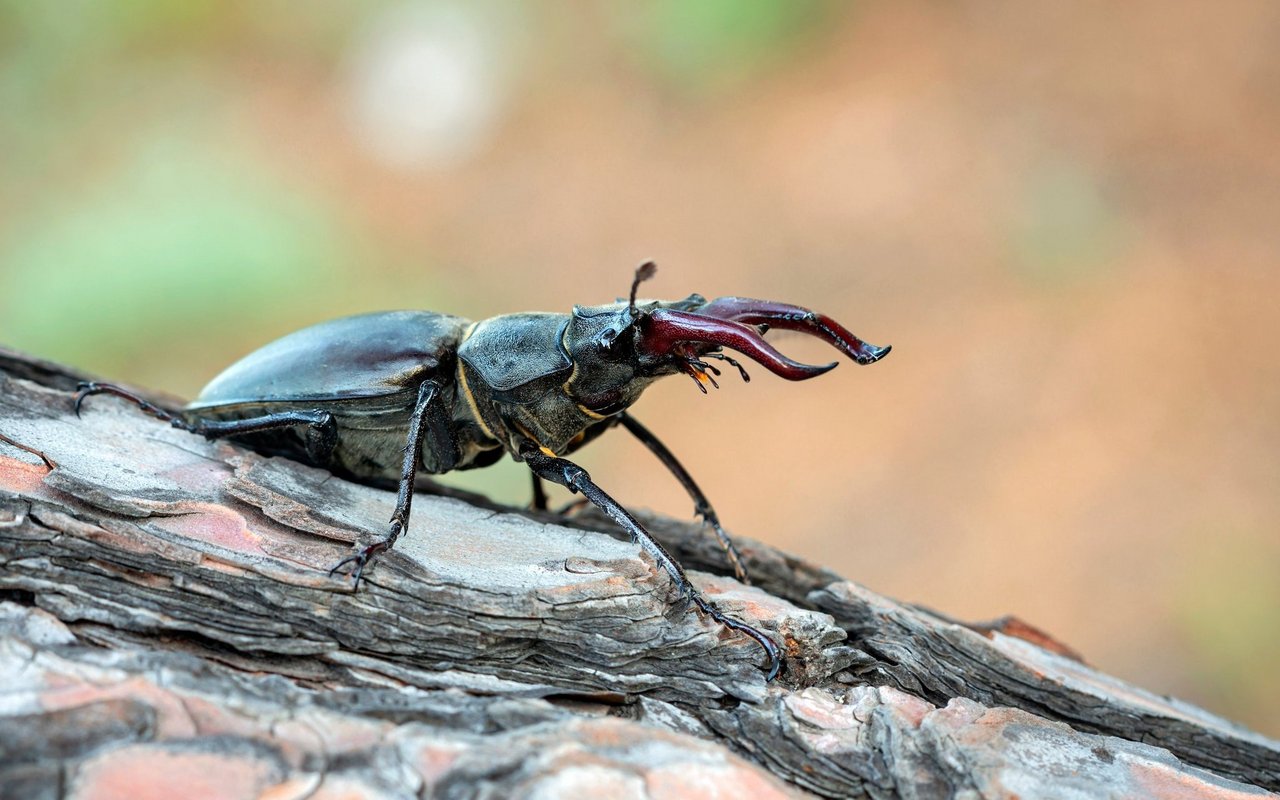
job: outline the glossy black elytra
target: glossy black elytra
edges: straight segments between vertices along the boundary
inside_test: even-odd
[[[865,343],[829,317],[798,306],[736,297],[708,300],[695,294],[678,301],[636,301],[637,287],[657,270],[651,261],[637,269],[628,300],[597,306],[575,306],[571,313],[515,313],[478,321],[423,310],[375,313],[326,322],[288,335],[246,356],[219,375],[181,413],[169,413],[110,383],[86,383],[75,394],[76,413],[88,395],[117,394],[176,427],[213,439],[230,437],[262,452],[288,456],[360,482],[398,486],[398,500],[386,534],[336,564],[330,574],[350,565],[355,586],[372,557],[391,547],[408,526],[417,470],[435,473],[489,466],[506,453],[532,468],[537,507],[546,508],[540,480],[550,480],[584,496],[629,533],[670,577],[697,609],[725,627],[754,639],[768,654],[767,681],[775,677],[783,664],[777,644],[761,631],[722,612],[692,585],[679,563],[627,511],[566,456],[618,423],[632,433],[673,473],[695,502],[696,513],[710,526],[739,580],[750,582],[741,558],[702,491],[672,453],[627,410],[655,379],[684,372],[705,392],[721,372],[710,360],[724,361],[749,381],[745,368],[722,350],[733,349],[786,380],[803,380],[828,372],[836,363],[816,367],[788,359],[762,338],[769,327],[799,331],[824,340],[861,365],[876,362],[891,350]]]

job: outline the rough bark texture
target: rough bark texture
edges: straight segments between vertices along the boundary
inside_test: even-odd
[[[1258,797],[1280,788],[1280,744],[1189,706],[1097,673],[1052,639],[1015,620],[972,626],[896,602],[758,543],[739,540],[758,585],[748,589],[727,576],[716,545],[695,525],[645,517],[717,604],[771,632],[786,646],[787,669],[775,684],[763,683],[758,646],[672,604],[669,582],[606,522],[590,515],[564,520],[457,496],[419,495],[411,534],[373,566],[359,592],[323,571],[359,536],[378,532],[393,506],[393,494],[339,480],[328,473],[173,430],[113,398],[93,397],[80,420],[70,412],[70,393],[79,375],[0,350],[0,796],[139,796],[139,791],[193,797],[480,796],[757,797]]]

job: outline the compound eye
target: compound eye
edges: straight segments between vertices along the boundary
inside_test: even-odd
[[[599,332],[594,339],[595,348],[601,357],[610,362],[625,361],[633,350],[626,344],[634,338],[630,335],[633,329],[628,326],[611,326]]]

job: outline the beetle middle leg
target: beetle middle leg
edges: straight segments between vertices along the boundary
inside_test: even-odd
[[[544,454],[536,445],[529,444],[521,449],[520,456],[539,477],[562,485],[574,492],[579,492],[625,530],[669,575],[681,593],[692,601],[697,608],[723,626],[752,638],[764,649],[768,659],[766,682],[774,679],[782,667],[781,655],[777,644],[769,637],[752,626],[728,616],[703,596],[690,581],[681,565],[670,554],[641,524],[633,515],[595,483],[584,469],[568,460]]]
[[[305,426],[304,439],[307,455],[313,464],[327,466],[337,444],[338,435],[336,422],[329,412],[318,410],[292,410],[236,420],[212,420],[196,417],[189,419],[165,410],[118,386],[97,382],[85,382],[78,386],[74,399],[74,411],[79,416],[83,402],[87,397],[98,394],[110,394],[132,402],[144,413],[168,423],[175,428],[199,435],[211,440],[223,438]]]
[[[620,416],[621,424],[646,446],[668,468],[695,502],[695,515],[700,516],[713,531],[719,544],[739,581],[747,585],[751,583],[745,564],[736,546],[721,525],[718,515],[696,482],[674,455],[651,431],[629,414],[624,412]]]
[[[440,401],[440,385],[429,379],[421,384],[415,406],[409,421],[407,443],[405,447],[396,505],[386,534],[367,545],[356,544],[355,552],[334,564],[328,571],[331,576],[347,565],[352,565],[352,586],[358,586],[364,568],[373,557],[391,547],[397,539],[408,527],[418,466],[422,457],[424,442],[428,434],[443,446],[435,448],[436,452],[453,454],[453,460],[443,466],[445,470],[453,468],[456,457],[456,446],[449,429],[447,413]]]
[[[531,508],[536,511],[547,511],[549,506],[549,499],[543,484],[543,480],[535,473],[531,473],[532,483],[532,495]]]

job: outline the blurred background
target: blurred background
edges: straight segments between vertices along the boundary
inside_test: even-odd
[[[0,342],[113,378],[189,396],[231,361],[279,335],[326,318],[380,308],[427,308],[478,318],[519,310],[563,310],[624,295],[637,262],[659,261],[649,296],[742,294],[813,306],[895,352],[883,362],[792,385],[757,369],[749,387],[732,378],[706,398],[680,376],[652,388],[634,411],[680,455],[734,529],[827,565],[877,591],[970,620],[1014,613],[1082,651],[1091,663],[1155,691],[1184,697],[1275,736],[1280,729],[1280,356],[1280,6],[1273,2],[1013,4],[799,0],[649,0],[645,2],[100,2],[0,0]],[[691,503],[641,446],[619,432],[584,450],[581,460],[606,487],[634,506],[687,516]],[[514,503],[528,499],[524,470],[509,464],[464,476],[467,485]],[[827,361],[822,345],[794,335],[778,344],[796,358]]]

